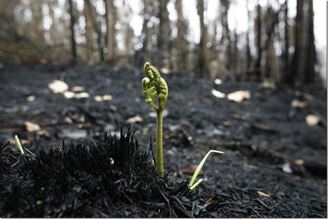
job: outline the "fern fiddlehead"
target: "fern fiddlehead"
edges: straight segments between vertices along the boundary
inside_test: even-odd
[[[156,127],[156,170],[159,175],[162,176],[164,175],[163,152],[163,112],[165,108],[168,96],[168,87],[166,82],[161,76],[158,70],[147,61],[144,65],[145,76],[142,80],[141,84],[143,93],[145,97],[145,101],[155,110],[157,114]]]

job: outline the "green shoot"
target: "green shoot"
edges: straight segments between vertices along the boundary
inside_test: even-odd
[[[168,94],[168,87],[166,82],[161,76],[158,70],[148,62],[144,63],[145,76],[142,80],[141,84],[143,93],[145,97],[145,101],[154,109],[157,115],[156,126],[156,159],[155,163],[157,172],[160,176],[164,176],[163,152],[163,112],[165,108],[167,100]]]
[[[188,186],[190,190],[194,190],[203,180],[204,179],[200,179],[195,182],[206,161],[209,155],[212,153],[224,154],[224,152],[216,150],[210,150],[204,157],[199,164],[196,169],[188,185]]]
[[[15,135],[15,139],[16,145],[19,150],[21,155],[23,156],[25,153],[22,146],[20,141],[17,135]]]

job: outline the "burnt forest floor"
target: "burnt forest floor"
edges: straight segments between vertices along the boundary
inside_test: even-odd
[[[189,178],[191,173],[208,150],[213,149],[224,151],[225,155],[212,155],[206,164],[203,173],[204,182],[195,195],[202,198],[193,202],[191,214],[178,214],[173,216],[220,217],[327,217],[327,178],[326,89],[313,85],[301,85],[294,88],[272,88],[253,82],[236,82],[228,81],[218,85],[208,79],[200,79],[186,73],[173,73],[164,76],[169,86],[169,96],[164,119],[164,155],[168,181],[178,184]],[[0,142],[9,142],[9,147],[14,146],[13,135],[18,134],[24,146],[34,153],[62,145],[64,141],[68,145],[82,140],[92,142],[105,133],[120,135],[120,128],[131,126],[139,143],[140,150],[149,151],[149,142],[155,139],[155,116],[150,107],[144,102],[140,85],[144,73],[140,70],[117,69],[106,66],[80,66],[72,67],[68,66],[45,66],[4,68],[0,70]],[[143,216],[171,216],[158,210],[147,214],[141,214],[142,209],[134,206],[132,210],[111,215],[99,212],[96,208],[87,208],[91,213],[83,216]],[[227,94],[239,90],[250,90],[251,98],[239,103],[215,96],[211,93],[213,89]],[[47,86],[56,79],[65,81],[75,97],[67,98],[62,94],[53,93]],[[0,216],[48,216],[31,214],[28,210],[21,210],[19,215],[7,210],[8,201],[3,195],[0,199]],[[317,115],[321,120],[317,125],[309,126],[304,118],[311,114]],[[53,212],[50,216],[80,216],[77,214],[57,214]],[[291,105],[296,99],[300,103],[297,107]],[[40,126],[37,128],[26,121]],[[17,180],[5,178],[11,182]],[[158,204],[159,209],[166,208]],[[2,188],[8,187],[2,184]]]

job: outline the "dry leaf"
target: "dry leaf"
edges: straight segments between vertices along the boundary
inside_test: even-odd
[[[211,92],[215,97],[220,98],[225,98],[226,96],[227,95],[217,90],[213,89],[212,88]]]
[[[114,105],[110,105],[110,109],[115,112],[117,111],[117,107]]]
[[[161,67],[161,73],[165,74],[169,74],[170,73],[170,69],[168,68],[163,67],[162,69]]]
[[[64,81],[56,80],[55,80],[48,85],[48,86],[51,91],[55,93],[63,93],[68,90],[69,87],[68,86]]]
[[[259,191],[257,191],[257,194],[262,197],[271,197],[271,194],[269,194]]]
[[[127,120],[128,123],[136,123],[144,121],[143,120],[141,116],[137,115],[132,117],[131,117],[128,119]]]
[[[77,92],[83,92],[84,90],[85,89],[81,86],[74,86],[73,88],[72,86],[72,91]]]
[[[287,163],[283,165],[282,168],[283,172],[291,174],[293,172],[289,163]]]
[[[304,164],[304,160],[300,159],[296,159],[298,160],[294,160],[293,163],[298,166],[303,166]]]
[[[39,125],[31,122],[26,121],[28,122],[25,122],[25,126],[27,131],[30,132],[40,131],[40,129],[41,129]]]
[[[108,101],[112,100],[112,96],[110,95],[105,95],[101,98],[103,98],[103,101]]]
[[[238,90],[240,91],[236,91],[228,94],[227,97],[229,100],[234,101],[239,103],[243,101],[244,100],[249,99],[251,98],[251,94],[249,90]]]
[[[293,100],[291,104],[293,106],[291,107],[298,108],[303,108],[307,105],[306,104],[304,101],[300,101],[296,99],[294,100]]]
[[[27,99],[30,103],[31,102],[35,101],[35,96],[31,95],[32,96],[28,96]]]
[[[253,123],[252,125],[251,123],[251,127],[259,130],[270,132],[277,132],[268,125],[259,123]]]
[[[260,87],[270,89],[276,89],[276,86],[274,82],[270,81],[269,81],[265,80],[267,81],[262,82],[260,86]]]
[[[64,97],[68,99],[69,99],[73,98],[75,94],[74,93],[74,92],[69,91],[65,91],[64,93]]]
[[[218,78],[214,80],[214,82],[217,86],[218,85],[222,84],[222,80]]]
[[[81,93],[76,94],[75,93],[74,98],[79,99],[85,98],[89,98],[90,94],[89,96],[89,93],[85,92],[81,92]]]
[[[312,127],[318,125],[318,124],[320,121],[320,117],[316,115],[312,114],[308,114],[310,115],[307,115],[305,119],[308,126]]]
[[[94,100],[97,102],[102,102],[103,100],[102,101],[102,96],[98,95],[94,97]]]
[[[181,169],[181,171],[183,174],[187,174],[192,175],[195,171],[197,169],[197,165],[190,165],[192,166]]]
[[[102,96],[98,95],[94,97],[94,100],[98,102],[107,101],[108,101],[112,100],[112,96],[110,95],[106,95]]]

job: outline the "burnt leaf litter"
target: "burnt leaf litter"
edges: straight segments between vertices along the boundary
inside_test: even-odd
[[[153,142],[155,121],[148,106],[144,104],[139,82],[143,75],[139,70],[112,69],[107,66],[39,66],[5,68],[0,71],[0,78],[3,84],[0,88],[0,211],[0,217],[327,217],[326,112],[326,89],[311,85],[289,88],[269,88],[253,82],[224,82],[219,85],[207,79],[196,79],[192,76],[177,73],[164,76],[171,89],[167,109],[164,115],[164,154],[166,173],[163,178],[157,176],[154,165]],[[189,169],[194,169],[210,148],[225,151],[224,155],[210,157],[202,172],[203,184],[191,193],[187,186],[191,174]],[[226,94],[239,90],[250,90],[251,97],[238,103],[214,96],[211,92],[212,88]],[[64,80],[77,98],[70,98],[72,93],[53,94],[47,86],[55,79]],[[18,134],[26,151],[25,156],[21,156],[12,140],[14,135]],[[305,117],[313,114],[319,118],[314,125],[308,126]]]

